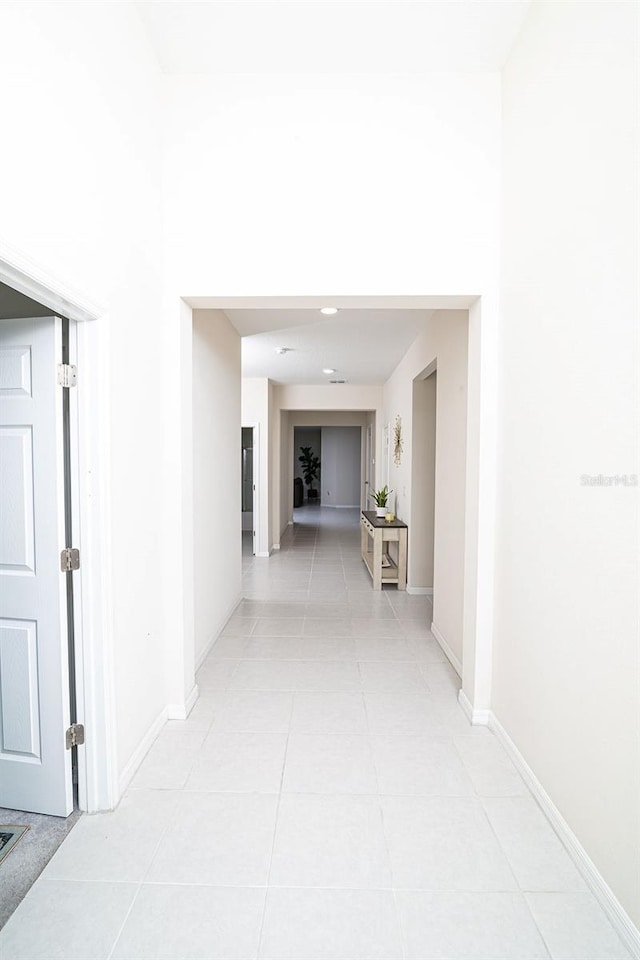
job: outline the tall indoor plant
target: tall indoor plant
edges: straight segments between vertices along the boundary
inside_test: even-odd
[[[311,446],[300,446],[301,454],[298,459],[302,466],[303,479],[308,488],[307,495],[307,500],[314,500],[318,498],[318,492],[313,486],[313,482],[318,480],[320,467],[321,463],[319,458],[314,454]]]

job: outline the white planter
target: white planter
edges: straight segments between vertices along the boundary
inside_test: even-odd
[[[376,516],[379,518],[385,518],[387,511],[387,506],[382,507],[376,506]]]

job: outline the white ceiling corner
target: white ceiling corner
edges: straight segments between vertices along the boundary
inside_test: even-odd
[[[147,0],[135,3],[163,71],[169,74],[323,74],[342,73],[399,74],[462,70],[501,71],[532,0],[338,0],[198,0]]]

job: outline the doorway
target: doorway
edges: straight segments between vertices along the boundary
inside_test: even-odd
[[[58,816],[68,816],[77,800],[77,746],[72,745],[71,724],[76,722],[73,571],[77,564],[73,541],[72,440],[70,427],[75,351],[75,329],[70,330],[69,321],[53,316],[3,318],[0,324],[0,717],[0,806]]]
[[[241,427],[241,471],[242,485],[241,508],[242,550],[243,555],[256,555],[256,478],[254,464],[254,451],[255,447],[254,438],[255,427]]]
[[[79,809],[90,813],[113,808],[119,796],[115,750],[115,730],[112,698],[113,668],[110,647],[111,578],[108,561],[106,524],[110,515],[109,488],[105,481],[108,474],[108,426],[109,420],[107,352],[104,347],[105,322],[97,308],[14,251],[0,250],[0,317],[7,319],[67,318],[69,329],[69,355],[63,358],[78,367],[77,385],[69,390],[68,428],[66,466],[71,478],[71,530],[65,528],[63,514],[55,527],[59,535],[52,556],[46,560],[62,583],[57,585],[68,603],[66,577],[60,568],[62,547],[72,546],[79,550],[83,568],[73,572],[73,674],[75,685],[77,718],[83,721],[87,732],[85,744],[77,750],[77,783],[70,788],[65,784],[63,809],[72,809],[75,790]],[[64,697],[66,716],[62,727],[58,732],[63,744],[72,713],[67,675]],[[64,443],[56,445],[56,474],[65,469]],[[69,662],[66,630],[59,633],[61,661]],[[27,378],[29,369],[24,360],[16,366],[14,354],[13,376]],[[48,384],[58,390],[56,367],[62,356],[47,371]],[[67,751],[65,770],[69,770],[72,751]],[[12,588],[18,577],[12,573]],[[66,541],[71,531],[73,543]],[[58,392],[58,406],[63,406]]]
[[[0,283],[0,823],[28,827],[22,840],[1,863],[3,896],[0,905],[0,927],[6,922],[78,818],[78,798],[78,699],[76,688],[76,604],[74,595],[75,535],[77,528],[77,409],[73,386],[77,364],[76,325]]]
[[[412,506],[412,518],[413,534],[411,539],[410,576],[410,592],[433,595],[435,554],[434,548],[435,532],[435,517],[436,436],[437,370],[428,370],[413,382],[412,456],[412,489],[420,491],[420,495],[414,498]]]
[[[374,466],[375,466],[373,453],[374,449],[373,440],[373,426],[370,422],[366,427],[365,436],[364,467],[364,479],[363,483],[362,508],[364,510],[369,509],[370,497],[374,491]]]
[[[293,426],[293,475],[294,479],[293,494],[293,505],[294,509],[309,505],[320,505],[322,501],[322,428],[318,426]]]
[[[468,387],[464,404],[469,414],[466,429],[467,460],[464,475],[464,508],[458,515],[463,528],[464,580],[460,611],[462,618],[462,643],[465,651],[461,703],[475,723],[487,722],[491,691],[492,595],[494,558],[493,549],[496,479],[495,464],[495,406],[497,375],[495,347],[498,315],[493,298],[476,295],[424,295],[405,297],[351,297],[333,298],[336,309],[371,309],[392,307],[401,309],[468,310]],[[292,456],[285,453],[293,446],[293,427],[297,412],[305,409],[295,385],[277,396],[268,380],[269,412],[265,447],[274,454],[269,466],[272,494],[269,498],[269,520],[274,549],[280,549],[279,538],[291,522]],[[182,377],[179,389],[191,379],[190,350],[192,311],[218,313],[231,310],[322,309],[327,299],[317,296],[283,297],[255,297],[185,296],[180,300],[176,314],[176,338],[179,342]],[[186,440],[185,456],[175,464],[176,490],[191,489],[192,421],[190,409],[184,405],[181,416],[181,431]],[[388,472],[389,434],[379,419],[377,428],[375,483],[380,486]],[[191,536],[182,539],[181,576],[185,589],[189,588],[192,551]],[[372,405],[388,418],[396,413],[394,398],[383,391],[380,404]],[[185,630],[180,648],[186,660],[189,656],[189,623],[184,617]],[[313,410],[317,418],[319,408],[314,401]],[[236,374],[240,378],[240,363]]]

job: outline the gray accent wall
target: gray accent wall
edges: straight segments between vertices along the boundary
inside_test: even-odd
[[[361,499],[362,452],[361,428],[356,426],[334,426],[322,428],[322,471],[321,498],[324,506],[345,507],[359,507]]]

